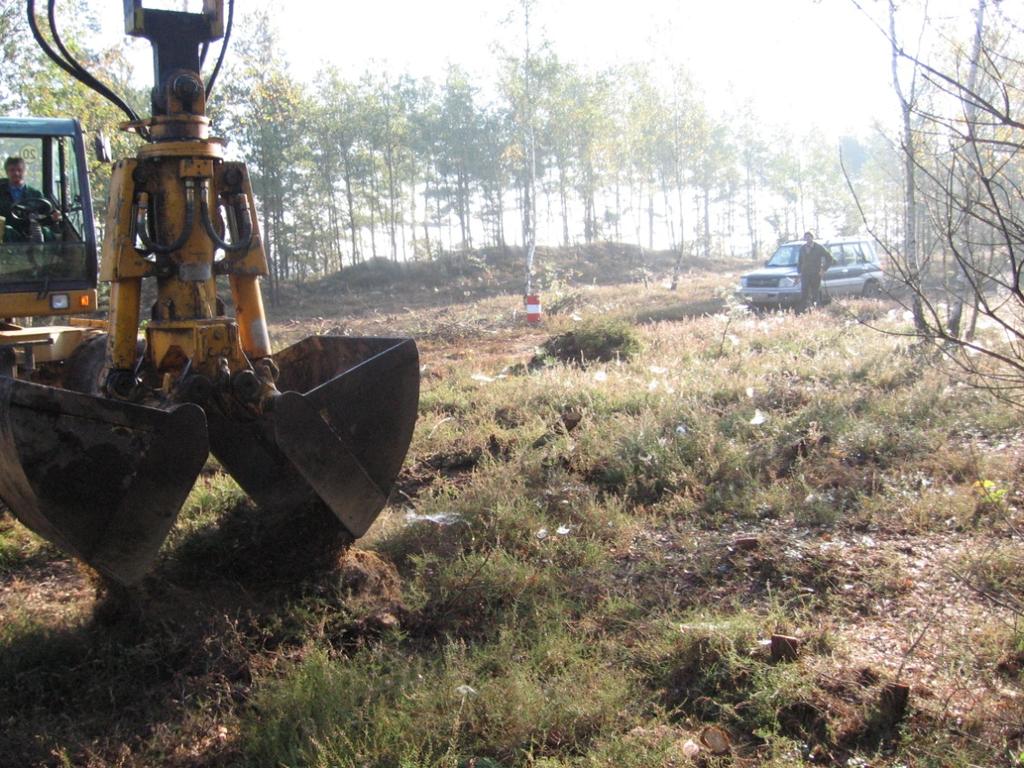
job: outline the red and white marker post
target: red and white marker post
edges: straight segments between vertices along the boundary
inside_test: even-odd
[[[525,295],[526,316],[527,322],[531,324],[535,324],[541,322],[542,312],[541,303],[539,295],[533,294]]]

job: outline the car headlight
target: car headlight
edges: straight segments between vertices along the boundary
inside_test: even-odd
[[[745,276],[740,278],[739,283],[740,287],[742,288],[746,288],[747,286],[747,276],[746,278]]]
[[[799,276],[794,276],[792,277],[784,277],[780,279],[779,283],[779,287],[784,288],[790,288],[799,287],[800,283],[800,279]]]

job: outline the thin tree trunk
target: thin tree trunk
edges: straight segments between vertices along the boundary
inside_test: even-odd
[[[710,187],[706,186],[703,189],[703,227],[704,253],[706,258],[711,258],[711,240],[710,217],[710,198],[711,192]]]
[[[424,204],[423,223],[423,227],[425,246],[428,261],[433,259],[433,255],[431,245],[431,241],[429,229],[430,218],[429,205],[429,191],[430,187],[429,182],[429,175],[425,175],[423,199]]]
[[[654,184],[652,181],[648,187],[648,250],[653,252],[654,209]]]
[[[563,246],[568,248],[570,244],[570,240],[568,218],[568,210],[566,176],[565,170],[562,162],[558,162],[559,182],[560,208],[562,223]]]
[[[344,155],[344,176],[345,190],[351,236],[352,263],[355,264],[361,262],[357,229],[356,216],[350,159],[347,150]]]
[[[504,200],[504,190],[503,186],[499,184],[497,193],[498,205],[497,219],[498,227],[497,235],[498,239],[498,246],[504,250],[507,248],[505,237],[504,224],[504,215],[505,211]]]
[[[674,218],[672,214],[669,191],[669,187],[666,181],[662,178],[662,187],[661,187],[665,216],[664,214],[665,224],[665,232],[668,237],[668,242],[671,250],[676,250],[677,247]]]
[[[907,264],[909,281],[912,292],[912,309],[915,327],[921,334],[927,330],[920,291],[922,291],[917,236],[917,210],[915,180],[915,146],[911,120],[911,101],[905,96],[898,75],[898,64],[899,52],[896,46],[895,23],[895,6],[893,0],[889,0],[890,37],[892,41],[892,75],[894,88],[900,102],[901,110],[903,134],[905,200],[904,209],[904,256]],[[914,96],[912,84],[910,98]]]
[[[748,156],[746,166],[746,220],[751,251],[751,259],[756,261],[758,257],[758,250],[757,234],[755,222],[756,218],[756,209],[754,199],[754,188],[753,177],[750,158]]]
[[[371,242],[371,258],[376,259],[378,255],[376,247],[376,222],[377,204],[379,200],[379,193],[377,179],[377,174],[375,170],[371,170],[370,181],[371,182],[370,189],[371,195],[369,201],[369,206],[370,218],[369,227]]]
[[[472,248],[472,241],[469,217],[469,194],[467,176],[464,168],[460,168],[457,178],[457,190],[458,212],[462,242],[464,248]]]
[[[385,153],[385,161],[386,165],[389,202],[388,222],[392,255],[392,260],[397,262],[398,258],[397,235],[397,198],[394,167],[393,150],[389,145]]]
[[[971,209],[973,207],[975,191],[972,184],[968,183],[963,191],[964,197],[964,221],[963,254],[957,261],[953,300],[951,304],[947,327],[950,336],[957,338],[960,334],[965,297],[970,283],[967,273],[967,268],[973,268],[973,245],[971,229],[972,218]],[[978,64],[983,38],[985,13],[987,0],[978,0],[975,32],[968,78],[968,91],[973,94],[977,92]],[[975,137],[977,108],[973,99],[967,99],[966,104],[966,119],[969,142],[972,149],[976,151]],[[972,317],[969,325],[972,338],[976,319]],[[978,305],[975,300],[973,307],[975,314]],[[961,259],[968,261],[966,266]]]
[[[330,250],[336,260],[338,273],[343,271],[343,254],[341,246],[342,234],[340,223],[341,217],[335,192],[335,181],[333,177],[329,180],[329,216],[331,237]],[[325,264],[325,275],[330,271],[330,265]]]
[[[616,207],[615,230],[615,239],[617,243],[622,243],[620,224],[622,214],[621,203],[621,184],[619,178],[616,176],[615,189],[615,201]],[[589,238],[587,240],[588,244],[591,242]]]

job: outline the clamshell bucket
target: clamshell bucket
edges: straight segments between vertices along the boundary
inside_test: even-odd
[[[211,451],[258,505],[270,511],[288,511],[318,500],[329,508],[354,538],[362,537],[384,506],[409,446],[417,415],[419,388],[418,350],[412,339],[383,338],[310,337],[272,356],[280,372],[276,387],[281,392],[262,417],[247,423],[208,412]]]
[[[208,455],[207,429],[202,409],[189,404],[166,411],[0,377],[0,496],[21,523],[115,581],[127,585],[137,582],[150,568]]]

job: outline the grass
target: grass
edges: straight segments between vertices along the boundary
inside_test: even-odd
[[[641,346],[638,336],[632,325],[623,320],[592,320],[578,324],[573,330],[549,339],[542,345],[542,360],[550,360],[581,365],[593,362],[607,362],[632,359],[640,352]]]
[[[295,667],[287,684],[268,686],[253,702],[260,715],[249,722],[248,754],[256,765],[401,765],[464,764],[468,758],[488,757],[501,764],[530,752],[537,757],[584,750],[595,735],[613,726],[622,708],[628,706],[631,691],[627,681],[602,668],[602,658],[579,640],[558,630],[537,636],[508,633],[480,646],[449,643],[428,658],[406,659],[381,646],[343,660],[332,660],[315,651]]]
[[[59,554],[4,517],[0,527],[0,711],[5,713],[0,764],[271,766],[534,766],[550,768],[686,765],[688,745],[709,725],[726,729],[733,756],[698,758],[706,765],[1011,765],[1024,723],[1019,636],[1004,624],[1020,617],[1000,603],[1024,597],[1019,571],[1021,416],[961,386],[903,342],[849,321],[860,314],[896,332],[905,321],[867,300],[803,314],[748,314],[718,298],[732,278],[709,271],[690,275],[688,295],[672,294],[657,282],[604,285],[573,283],[568,263],[544,329],[523,327],[518,298],[469,281],[461,305],[389,307],[390,315],[329,316],[327,285],[301,288],[316,321],[279,323],[281,343],[316,330],[415,331],[423,343],[423,387],[414,441],[391,503],[356,553],[337,566],[300,579],[302,563],[275,563],[269,555],[286,546],[232,481],[211,464],[191,494],[137,617],[93,618],[88,586]],[[800,639],[796,661],[772,659],[769,640],[776,633]],[[451,269],[474,281],[499,268],[490,256]],[[888,689],[898,681],[911,685],[909,709],[896,712]],[[571,335],[575,346],[564,362],[551,350]],[[548,365],[528,364],[548,342]],[[402,272],[386,274],[401,295]]]
[[[56,552],[53,546],[16,523],[10,515],[3,512],[0,516],[0,576],[17,574],[20,570],[54,556]]]

